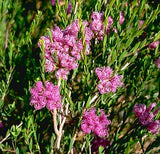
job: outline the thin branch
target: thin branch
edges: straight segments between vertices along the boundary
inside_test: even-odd
[[[10,27],[8,22],[7,27],[5,40],[5,50],[8,46],[8,39],[9,29]]]
[[[76,2],[75,10],[74,11],[74,16],[76,14],[78,6],[78,2]]]
[[[89,154],[91,154],[91,144],[89,142]]]
[[[82,153],[86,144],[86,142],[83,142],[82,149],[81,147],[81,152],[78,154],[82,154]]]
[[[61,133],[65,122],[66,121],[66,117],[64,117],[59,129],[60,134]]]
[[[12,153],[16,153],[16,151],[15,150],[7,149],[3,148],[3,152],[4,151]]]
[[[57,128],[57,112],[56,107],[52,113],[53,117],[54,129],[57,136],[61,135],[60,134]]]
[[[63,117],[62,123],[60,124],[59,131],[59,135],[57,137],[57,149],[61,148],[60,147],[60,143],[63,132],[62,131],[64,124],[66,120],[66,117]]]
[[[1,144],[6,140],[9,138],[10,134],[10,133],[2,140],[1,140],[0,144]]]
[[[59,81],[58,79],[58,85],[60,88],[61,83],[60,79]]]
[[[97,99],[98,95],[98,93],[95,94],[95,95],[91,100],[89,104],[91,104]]]
[[[16,151],[13,141],[12,140],[12,144],[14,151]]]
[[[65,113],[67,117],[68,113],[69,104],[66,104],[65,109],[66,107]]]

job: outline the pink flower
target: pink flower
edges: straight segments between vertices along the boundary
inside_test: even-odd
[[[114,27],[113,26],[113,30],[117,35],[118,33],[118,32],[116,28]]]
[[[86,43],[90,43],[90,41],[93,37],[94,39],[94,34],[90,28],[89,27],[85,27],[84,30],[84,32],[83,32],[85,35],[85,39]]]
[[[120,17],[119,24],[121,25],[123,23],[125,18],[124,17],[122,11],[120,11]]]
[[[32,94],[31,99],[30,105],[33,106],[34,104],[34,108],[37,110],[39,110],[45,107],[47,102],[46,98],[43,96],[39,94],[39,96],[38,97],[34,97]]]
[[[90,29],[95,32],[96,32],[100,31],[103,24],[102,21],[96,20],[95,20],[91,22],[90,25]]]
[[[47,36],[48,37],[42,36],[41,37],[38,43],[38,46],[41,47],[42,45],[40,41],[44,41],[44,44],[45,50],[49,50],[51,45],[51,42],[49,37]]]
[[[65,36],[67,34],[72,35],[76,37],[77,37],[78,33],[79,29],[80,31],[78,19],[76,20],[70,25],[68,25],[64,32]]]
[[[159,120],[155,120],[154,122],[154,119],[157,114],[160,110],[160,108],[156,109],[152,114],[152,109],[156,107],[156,103],[154,101],[153,104],[152,102],[148,108],[146,108],[146,105],[142,104],[134,105],[134,109],[133,109],[135,113],[136,116],[139,117],[139,122],[140,120],[141,124],[147,128],[147,130],[154,134],[157,134],[160,128],[160,122]]]
[[[59,27],[57,25],[54,30],[53,28],[52,31],[51,29],[53,41],[58,41],[59,42],[63,41],[63,33]]]
[[[107,28],[106,29],[106,34],[109,35],[110,30],[111,26],[113,23],[113,19],[110,15],[108,18]]]
[[[52,7],[53,6],[57,5],[56,4],[56,0],[51,0]],[[62,0],[59,0],[59,4],[61,1]]]
[[[158,66],[156,67],[160,68],[160,57],[156,60],[155,61],[154,63]]]
[[[154,134],[157,134],[160,129],[160,121],[158,120],[154,121],[153,121],[148,124],[147,129],[149,131]]]
[[[106,115],[103,110],[100,110],[101,116],[100,114],[99,121],[100,123],[106,125],[110,125],[111,123],[111,121],[107,119],[109,118],[106,118],[110,116],[108,115]]]
[[[112,76],[113,72],[113,70],[109,67],[105,68],[107,67],[98,67],[98,69],[97,67],[95,71],[99,79],[102,80],[108,79]]]
[[[61,78],[65,80],[69,79],[67,77],[67,76],[69,73],[69,71],[62,68],[60,68],[60,69],[56,71],[56,78],[59,80]]]
[[[138,104],[134,105],[134,108],[133,109],[136,116],[139,117],[146,111],[146,105],[142,104]]]
[[[107,27],[110,28],[113,23],[113,19],[110,15],[108,18],[108,20]]]
[[[83,46],[82,41],[80,38],[77,43],[78,44],[75,44],[71,52],[71,55],[77,59],[78,60],[82,59],[81,58],[81,51],[83,50]]]
[[[52,100],[48,100],[47,105],[46,103],[46,107],[48,110],[52,110],[56,108],[61,108],[62,106],[63,105],[59,102],[55,102]]]
[[[155,116],[156,116],[160,110],[160,108],[159,108],[157,109],[153,112],[154,117]]]
[[[95,38],[96,36],[99,40],[103,40],[103,33],[104,29],[103,16],[104,13],[94,12],[92,14],[93,22],[92,20],[90,24],[90,28],[95,34]],[[109,35],[109,33],[112,23],[113,25],[113,20],[111,16],[109,16],[108,19],[108,21],[106,30],[106,34]]]
[[[67,54],[64,54],[60,53],[58,54],[57,54],[59,62],[60,62],[60,65],[68,70],[73,70],[78,67],[78,65],[74,57],[72,57]]]
[[[156,103],[154,102],[152,102],[148,108],[147,107],[146,112],[148,112],[148,113],[152,111],[152,109],[156,107]]]
[[[123,77],[118,75],[117,73],[110,79],[111,85],[112,83],[111,90],[112,92],[116,92],[116,90],[117,88],[122,86],[123,85],[122,80]]]
[[[102,94],[111,92],[111,89],[112,85],[110,81],[101,81],[100,84],[97,85],[97,87],[100,93]]]
[[[97,12],[93,12],[92,15],[93,20],[98,20],[103,21],[103,17],[104,13],[103,12],[101,13]]]
[[[83,122],[82,120],[81,127],[82,131],[86,133],[87,134],[91,133],[92,129],[91,126],[87,123],[88,122],[84,120]]]
[[[104,28],[103,17],[104,13],[94,12],[92,14],[93,22],[92,20],[89,26],[92,31],[93,31],[95,36],[93,37],[97,37],[99,40],[103,40],[103,32]]]
[[[139,20],[139,29],[141,29],[144,23],[144,20]]]
[[[72,10],[72,3],[70,1],[68,4],[67,10],[67,14],[70,14]]]
[[[152,50],[153,50],[159,45],[159,41],[157,41],[159,40],[155,41],[149,44],[148,48]]]
[[[73,47],[76,42],[76,37],[71,35],[65,35],[64,38],[64,43],[68,45],[69,46]]]
[[[123,85],[122,80],[122,76],[119,76],[117,73],[113,76],[112,77],[113,71],[110,67],[105,68],[107,67],[99,67],[101,68],[96,68],[95,72],[96,72],[97,75],[100,80],[100,84],[97,85],[97,87],[101,94],[112,92],[116,92],[117,88],[122,86]]]
[[[153,119],[154,117],[153,113],[144,112],[139,118],[140,121],[143,126],[144,124],[144,126],[149,124]]]
[[[45,61],[45,66],[44,64],[45,68],[46,73],[47,72],[51,72],[55,70],[56,69],[55,64],[56,63],[47,59]]]
[[[104,137],[108,135],[108,125],[106,128],[104,125],[100,124],[98,125],[96,125],[93,131],[95,135],[99,136],[100,137]]]

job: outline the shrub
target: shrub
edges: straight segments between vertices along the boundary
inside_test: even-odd
[[[32,1],[12,0],[0,1],[0,92],[0,148],[2,153],[114,153],[148,153],[152,152],[156,153],[160,152],[160,141],[159,131],[160,127],[159,114],[159,110],[160,106],[159,101],[160,95],[159,64],[160,54],[159,50],[160,32],[159,17],[160,11],[158,2],[150,0],[132,1],[127,0],[119,1],[112,0],[104,1],[99,0],[77,1],[73,0],[69,1],[45,1],[39,0],[31,2]]]

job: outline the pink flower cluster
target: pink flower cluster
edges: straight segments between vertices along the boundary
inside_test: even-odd
[[[104,13],[94,12],[93,11],[92,16],[93,21],[91,21],[90,25],[90,29],[94,32],[95,38],[96,36],[99,40],[103,40],[104,27],[103,18]],[[109,33],[112,23],[113,25],[113,20],[111,16],[110,17],[109,15],[108,20],[106,31],[106,34],[109,35]]]
[[[82,131],[86,133],[87,134],[91,133],[92,132],[96,135],[98,135],[100,137],[104,137],[108,135],[108,125],[110,125],[111,121],[107,119],[108,115],[105,115],[104,111],[102,110],[100,110],[100,116],[97,116],[95,107],[94,109],[91,109],[83,114],[83,119],[81,123],[81,127]]]
[[[39,47],[41,47],[43,42],[45,49],[45,68],[46,72],[49,72],[56,71],[56,75],[57,79],[62,78],[66,80],[67,80],[67,76],[70,70],[73,70],[78,67],[77,59],[78,60],[82,59],[81,58],[81,51],[83,50],[83,46],[82,39],[78,39],[78,33],[80,29],[78,20],[75,20],[72,24],[66,27],[66,29],[62,30],[57,26],[53,29],[51,30],[52,34],[52,38],[51,38],[48,36],[42,36],[40,39],[39,44],[38,42]],[[88,22],[83,22],[84,28],[85,39],[86,45],[86,53],[88,56],[90,49],[90,41],[93,37],[93,34],[89,27],[87,27]]]
[[[133,110],[135,114],[139,119],[139,120],[143,126],[146,126],[147,130],[154,134],[157,134],[160,128],[160,120],[155,120],[154,122],[154,118],[160,110],[160,108],[157,109],[153,112],[151,112],[153,108],[157,107],[156,106],[156,103],[154,102],[152,103],[151,104],[148,108],[147,108],[145,104],[138,104],[134,105],[134,106]]]
[[[70,70],[73,70],[78,67],[78,63],[76,62],[81,59],[81,55],[84,48],[83,43],[81,38],[78,38],[78,33],[80,33],[80,29],[78,19],[71,23],[73,24],[67,26],[66,29],[61,30],[57,25],[54,30],[53,28],[51,31],[52,36],[42,36],[38,42],[38,46],[40,47],[44,46],[45,50],[45,71],[47,72],[51,72],[55,71],[55,75],[58,80],[61,78],[67,80],[67,75],[69,74]],[[92,18],[93,20],[89,23],[86,21],[82,21],[83,28],[83,32],[82,32],[85,38],[86,47],[85,50],[84,54],[88,55],[90,51],[91,40],[96,37],[100,40],[104,39],[103,38],[104,32],[103,13],[95,12],[92,13]],[[111,16],[109,16],[107,25],[106,30],[106,34],[109,35],[109,33],[112,23],[113,25],[113,20]],[[120,12],[120,24],[122,24],[124,20],[123,14],[124,13]],[[113,29],[117,34],[117,31],[115,27]],[[69,3],[69,7],[71,7],[71,3]]]
[[[97,37],[99,41],[100,40],[103,40],[104,31],[104,27],[103,18],[104,13],[94,12],[92,14],[92,19],[93,19],[90,24],[90,28],[94,33],[94,37]],[[110,30],[113,23],[113,19],[110,15],[108,18],[108,21],[106,29],[106,34],[109,35]],[[119,24],[121,25],[124,21],[125,19],[123,14],[121,10],[120,12],[119,16],[120,14]],[[113,31],[116,33],[118,33],[117,29],[114,27],[113,26]]]
[[[39,110],[45,107],[49,110],[53,110],[55,108],[59,108],[63,105],[59,102],[61,101],[61,96],[59,90],[59,86],[55,85],[52,83],[47,81],[45,84],[45,87],[41,81],[37,81],[34,87],[32,87],[30,91],[31,95],[31,99],[30,104],[32,107],[33,105],[36,110]]]
[[[102,94],[112,92],[116,92],[117,88],[123,85],[122,80],[122,76],[120,76],[116,73],[113,77],[113,70],[109,67],[105,68],[107,67],[99,67],[98,69],[97,67],[95,71],[100,81],[100,84],[97,85],[97,87],[100,93]]]
[[[91,150],[93,151],[91,152],[96,152],[94,153],[98,154],[99,147],[102,146],[105,148],[106,148],[109,143],[109,141],[108,140],[103,138],[98,138],[100,137],[96,136],[91,144],[92,144]]]

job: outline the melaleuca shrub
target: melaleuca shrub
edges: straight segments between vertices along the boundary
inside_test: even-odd
[[[97,0],[93,1],[66,1],[62,0],[40,1],[40,0],[33,2],[28,1],[22,2],[21,0],[12,2],[6,1],[0,2],[2,23],[0,37],[0,59],[0,84],[1,88],[0,93],[1,100],[0,105],[0,148],[2,152],[6,151],[10,153],[100,153],[148,153],[151,151],[158,153],[160,124],[159,117],[159,82],[160,55],[159,52],[159,26],[158,22],[159,8],[155,3],[147,0],[137,1],[101,1]]]

